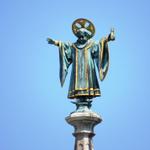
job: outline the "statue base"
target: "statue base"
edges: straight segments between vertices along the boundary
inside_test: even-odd
[[[80,107],[79,107],[79,111],[78,109],[74,112],[69,115],[66,119],[67,122],[74,127],[75,131],[73,134],[75,137],[75,145],[74,150],[94,150],[92,141],[92,137],[95,135],[94,132],[94,127],[102,121],[102,119],[99,115],[94,112],[93,112],[85,105],[86,106],[82,107],[81,108],[83,108],[85,109],[80,109]]]

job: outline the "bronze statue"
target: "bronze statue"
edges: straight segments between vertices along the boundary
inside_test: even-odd
[[[109,65],[109,57],[108,42],[111,41],[115,40],[114,30],[112,29],[109,35],[103,38],[98,42],[96,42],[91,38],[94,36],[95,32],[95,28],[92,22],[86,19],[81,18],[74,21],[72,25],[72,29],[74,34],[77,38],[77,41],[74,43],[61,42],[61,41],[54,40],[50,38],[47,39],[48,43],[51,44],[55,45],[59,47],[60,69],[60,78],[61,86],[63,86],[65,79],[66,78],[69,66],[72,64],[72,69],[68,94],[68,98],[71,99],[76,99],[82,101],[86,101],[101,95],[100,89],[97,76],[96,73],[96,67],[97,67],[99,74],[100,80],[103,81],[107,73]]]

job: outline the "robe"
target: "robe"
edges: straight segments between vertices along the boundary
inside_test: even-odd
[[[60,79],[61,85],[62,87],[64,83],[67,75],[69,66],[72,64],[72,68],[70,80],[70,84],[68,94],[68,98],[72,99],[76,98],[77,99],[82,97],[87,98],[93,98],[101,95],[100,89],[96,72],[96,67],[97,67],[99,74],[100,80],[103,81],[107,73],[109,64],[109,54],[108,45],[104,37],[102,40],[97,43],[92,40],[89,40],[85,47],[81,48],[75,43],[67,43],[59,42],[59,50],[60,70]]]

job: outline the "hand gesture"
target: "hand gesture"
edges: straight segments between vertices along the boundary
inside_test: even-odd
[[[55,44],[55,41],[53,39],[49,38],[47,38],[48,44]]]
[[[108,41],[114,41],[115,39],[115,33],[114,28],[112,28],[108,37]]]

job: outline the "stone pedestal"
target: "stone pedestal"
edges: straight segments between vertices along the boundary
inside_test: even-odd
[[[67,117],[66,116],[66,121],[71,125],[74,127],[75,131],[73,134],[75,137],[75,145],[74,150],[94,150],[92,142],[92,138],[95,134],[94,133],[94,127],[99,123],[102,121],[101,117],[97,114],[91,111],[92,110],[87,110],[82,112],[75,111],[77,112],[74,112]]]

